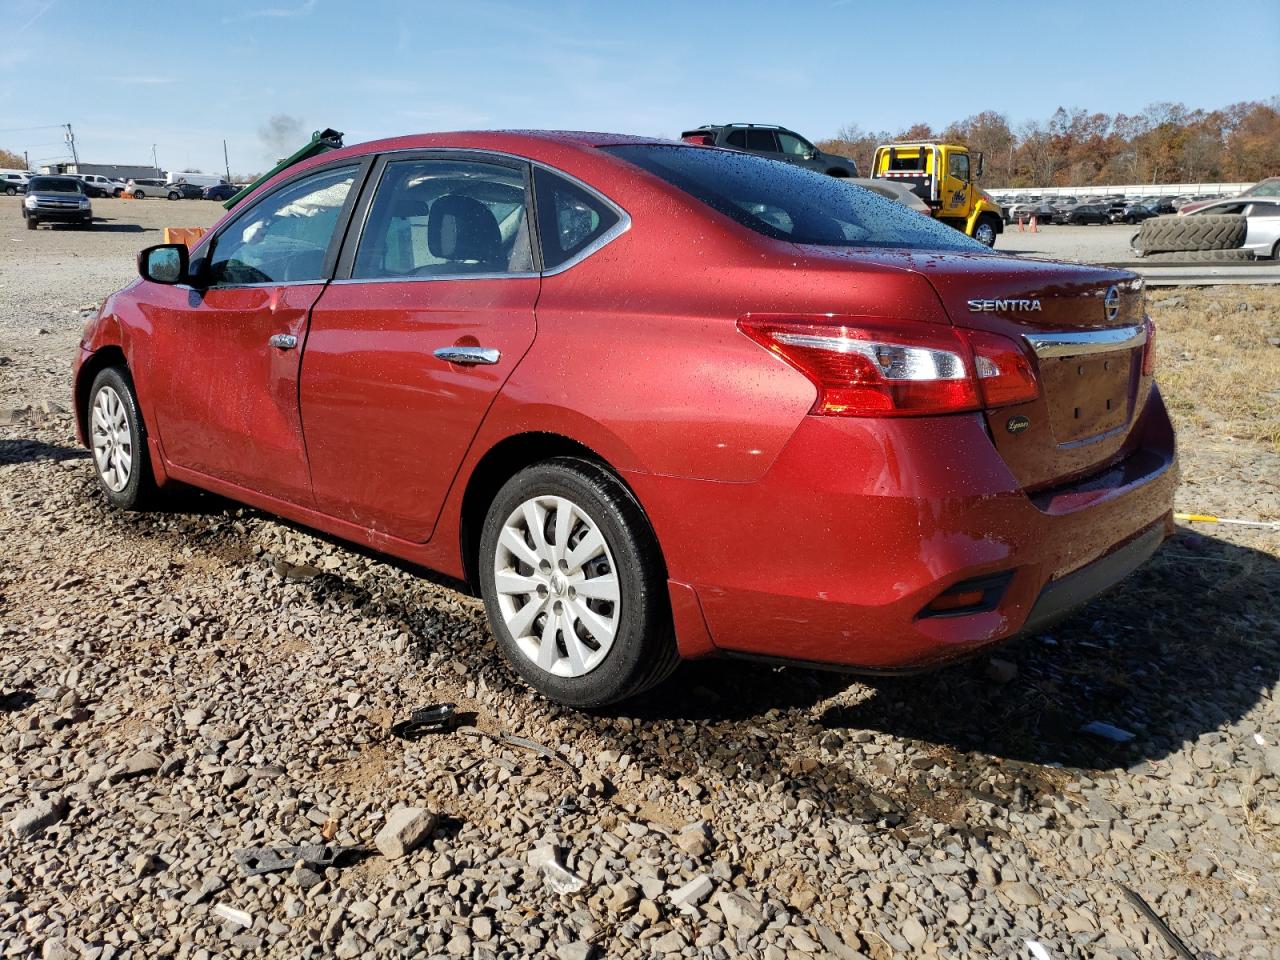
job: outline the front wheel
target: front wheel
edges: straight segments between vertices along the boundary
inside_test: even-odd
[[[994,247],[996,241],[997,231],[995,226],[989,218],[984,217],[977,222],[973,238],[987,247]]]
[[[678,663],[663,561],[655,537],[633,496],[612,473],[592,461],[558,457],[516,473],[499,491],[486,515],[480,541],[480,585],[491,627],[512,667],[532,686],[551,699],[574,707],[594,707],[633,697],[666,678]]]
[[[97,374],[90,391],[86,426],[99,485],[113,505],[123,509],[143,509],[155,499],[156,490],[148,453],[145,428],[137,405],[136,396],[128,373],[120,368],[108,367]]]
[[[36,218],[32,216],[28,216],[26,219],[26,229],[30,230],[34,230],[38,227],[38,222]]]
[[[172,201],[176,201],[176,200],[180,199],[180,195],[176,192],[170,192],[168,195],[168,199]]]
[[[17,193],[17,188],[13,186],[8,186],[5,191],[8,196],[15,196]]]
[[[134,199],[145,199],[145,194],[143,191],[134,189],[133,193]]]

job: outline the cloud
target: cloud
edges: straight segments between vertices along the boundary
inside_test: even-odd
[[[19,36],[23,33],[49,11],[54,5],[57,0],[49,0],[37,11],[10,36],[15,37]]]
[[[288,18],[309,15],[315,7],[317,0],[304,0],[298,7],[271,7],[248,11],[242,14],[223,18],[223,23],[231,23],[240,20],[263,18]]]

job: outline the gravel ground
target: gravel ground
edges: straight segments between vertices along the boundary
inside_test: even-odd
[[[998,250],[1045,258],[1100,263],[1128,263],[1136,259],[1129,247],[1130,239],[1140,227],[1126,224],[1073,226],[1052,224],[1039,227],[1036,233],[1018,232],[1017,223],[1006,225],[1005,232],[998,237],[996,246]]]
[[[85,307],[129,279],[135,249],[159,239],[159,226],[210,223],[219,208],[200,203],[98,201],[94,231],[21,231],[14,202],[0,207],[0,425],[0,635],[0,956],[62,958],[262,956],[625,957],[1016,957],[1035,939],[1055,958],[1169,958],[1177,955],[1121,892],[1131,887],[1196,951],[1234,959],[1280,957],[1280,613],[1280,534],[1244,529],[1185,530],[1143,571],[1054,630],[1004,647],[997,656],[918,678],[874,680],[729,662],[690,664],[646,700],[591,715],[560,709],[528,693],[501,664],[476,601],[212,496],[182,496],[165,512],[125,515],[107,509],[66,415],[69,361]],[[1186,478],[1181,507],[1280,520],[1280,459],[1267,431],[1234,436],[1176,396]],[[1181,339],[1216,293],[1182,291],[1155,304],[1163,362],[1187,364],[1217,348],[1243,364],[1270,364],[1268,337],[1280,337],[1280,295],[1254,292],[1232,336],[1184,346]],[[327,842],[360,847],[335,864],[246,877],[232,856],[240,847]],[[405,742],[389,730],[417,704],[456,701],[470,730]],[[1122,744],[1079,730],[1096,720],[1135,734]],[[1256,390],[1275,390],[1261,365]]]

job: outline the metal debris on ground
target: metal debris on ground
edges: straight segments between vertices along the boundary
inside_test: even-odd
[[[347,846],[331,844],[302,844],[244,848],[233,852],[233,857],[247,876],[292,869],[299,861],[312,868],[324,868],[335,865],[343,855],[362,848],[358,846]]]
[[[1167,925],[1140,895],[1130,888],[1123,885],[1117,885],[1126,898],[1155,928],[1164,938],[1182,960],[1216,960],[1212,954],[1201,954],[1198,958],[1185,944]]]
[[[1252,527],[1267,529],[1280,530],[1280,521],[1270,521],[1250,520],[1235,518],[1224,518],[1206,514],[1174,513],[1174,519],[1185,522],[1206,523]]]
[[[231,923],[247,929],[253,927],[253,918],[250,913],[224,904],[218,904],[212,909],[214,914]]]
[[[1090,734],[1119,743],[1127,742],[1135,738],[1136,734],[1102,721],[1092,721],[1080,727],[1080,732]]]
[[[565,758],[555,751],[535,741],[524,737],[503,733],[493,734],[480,730],[475,727],[460,727],[458,732],[466,736],[488,739],[493,741],[536,753],[545,758],[560,762],[573,770],[573,765]]]
[[[452,703],[439,703],[417,708],[412,711],[408,720],[401,721],[391,726],[391,733],[401,739],[415,741],[425,735],[449,732],[453,730],[457,721],[456,705]]]
[[[558,851],[554,846],[543,844],[532,849],[529,854],[529,863],[538,869],[550,889],[559,894],[573,894],[582,890],[587,883],[584,879],[561,864]]]

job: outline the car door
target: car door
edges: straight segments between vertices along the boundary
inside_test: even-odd
[[[815,148],[800,136],[779,130],[776,136],[782,157],[787,162],[812,169],[821,169],[824,165],[817,160]]]
[[[167,461],[177,468],[280,499],[310,505],[312,496],[298,408],[298,376],[310,311],[331,273],[364,166],[348,161],[298,175],[247,207],[197,250],[192,272],[204,278],[195,287],[156,285],[142,301],[149,327],[150,363],[145,373],[146,390]]]
[[[941,218],[966,218],[970,208],[969,192],[972,186],[969,155],[964,153],[948,153],[943,179],[939,185],[939,198],[942,205],[937,215]]]
[[[489,406],[535,338],[534,310],[540,287],[530,224],[529,170],[527,164],[495,155],[433,151],[382,157],[370,178],[376,186],[362,202],[339,263],[338,276],[315,305],[302,365],[301,409],[317,506],[338,519],[417,543],[429,539],[452,480]]]

